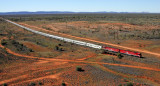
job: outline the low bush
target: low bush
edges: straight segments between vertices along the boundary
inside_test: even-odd
[[[117,57],[120,59],[122,59],[123,56],[119,53],[117,53]]]
[[[5,82],[3,85],[4,86],[8,86]]]
[[[55,48],[58,52],[59,48],[58,45],[57,47],[56,45]]]
[[[27,86],[36,86],[36,84],[32,82]]]
[[[6,40],[2,40],[1,43],[3,45],[7,45],[7,41]]]
[[[58,44],[58,46],[62,46],[62,44]]]
[[[121,84],[117,85],[120,86],[124,86]]]
[[[40,85],[43,85],[42,82],[37,83]]]
[[[83,72],[84,70],[79,66],[77,66],[76,68],[76,72],[77,71]]]
[[[60,51],[64,51],[64,49],[62,48],[60,48]]]
[[[133,83],[132,82],[128,82],[127,85],[128,86],[133,86]]]
[[[66,86],[66,85],[63,81],[62,86]]]

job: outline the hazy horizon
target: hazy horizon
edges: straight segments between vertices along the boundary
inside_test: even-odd
[[[73,13],[83,13],[83,11],[76,12],[76,11],[10,11],[10,12],[0,12],[0,13],[12,13],[13,12],[14,13],[15,12],[15,13],[19,13],[19,12],[35,12],[36,13],[36,12],[73,12]],[[123,12],[116,12],[116,11],[93,11],[93,14],[95,12],[95,13],[98,13],[98,12],[104,12],[104,13],[112,13],[112,12],[115,12],[115,13],[123,13]],[[152,12],[126,12],[126,13],[152,13]],[[86,11],[84,13],[86,12],[86,13],[92,13],[91,11]],[[125,12],[124,13],[125,13]]]
[[[158,0],[131,0],[133,1],[127,0],[29,0],[25,1],[19,0],[4,0],[0,2],[3,3],[0,7],[0,12],[18,12],[25,11],[29,12],[46,11],[62,11],[79,12],[104,12],[102,11],[109,12],[143,12],[156,13],[160,13],[160,7],[159,5],[160,1]]]

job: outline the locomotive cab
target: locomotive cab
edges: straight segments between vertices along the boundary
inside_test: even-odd
[[[140,59],[142,56],[140,52],[139,57]]]

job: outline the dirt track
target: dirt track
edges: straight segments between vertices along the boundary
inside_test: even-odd
[[[119,66],[124,67],[135,68],[149,70],[156,71],[160,71],[160,69],[145,67],[135,66],[129,65],[115,64],[111,63],[97,62],[84,61],[85,59],[90,58],[95,55],[91,55],[83,58],[82,59],[72,60],[56,59],[51,59],[40,57],[36,57],[24,55],[16,53],[7,48],[3,47],[5,46],[0,45],[1,48],[5,48],[7,52],[16,56],[30,58],[38,58],[38,59],[43,61],[46,62],[69,62],[82,63],[93,64],[97,64],[101,65],[101,67],[104,68],[102,65],[103,64],[114,66]],[[43,30],[45,31],[59,34],[64,36],[71,37],[84,40],[95,42],[105,44],[104,42],[97,41],[90,39],[83,38],[69,35],[61,33],[53,32],[54,31],[45,30],[41,28],[38,29]],[[51,76],[46,76],[34,79],[28,80],[29,81],[25,81],[23,82],[28,82],[42,79],[47,78],[57,78],[57,75],[49,75]],[[24,78],[25,76],[22,75],[22,76],[15,78],[14,78],[7,80],[1,81],[0,84],[4,84],[2,83],[13,81],[22,77]],[[153,81],[149,78],[147,77],[143,77],[137,76],[134,78],[140,78],[147,79]],[[116,74],[118,73],[116,72],[106,68],[106,69],[104,70],[106,70],[113,73],[114,74]],[[119,75],[123,76],[124,77],[128,77],[127,75],[123,74],[117,74]],[[111,44],[110,43],[108,44],[107,42],[107,45]],[[117,46],[118,46],[120,45],[115,45]],[[31,27],[33,26],[28,26]],[[124,48],[123,45],[122,47]],[[147,53],[149,52],[148,50]],[[159,56],[160,56],[160,55],[156,55]],[[37,26],[36,28],[38,28]],[[112,44],[114,45],[116,44]],[[153,53],[152,55],[154,55]]]
[[[29,24],[20,23],[19,24],[29,27],[34,28],[45,31],[45,32],[49,32],[62,35],[62,36],[75,38],[78,39],[89,41],[99,43],[112,46],[119,48],[123,48],[123,49],[135,51],[149,54],[154,55],[160,57],[160,54],[158,53],[151,52],[146,50],[143,50],[132,48],[127,47],[114,44],[104,42],[98,41],[91,39],[79,37],[74,36],[62,33],[52,31],[41,28],[35,26],[27,25]]]
[[[86,58],[90,58],[91,56],[94,56],[94,55],[90,55],[90,56],[88,56],[81,59],[77,59],[78,60],[50,59],[50,58],[43,58],[43,57],[33,57],[33,56],[22,55],[22,54],[16,53],[7,48],[6,48],[0,44],[0,45],[1,48],[5,48],[7,52],[16,56],[19,56],[19,57],[26,57],[26,58],[36,58],[40,60],[46,61],[45,62],[74,62],[75,63],[99,64],[102,65],[102,64],[111,65],[111,66],[121,66],[121,67],[138,68],[138,69],[152,70],[152,71],[160,71],[160,69],[156,69],[156,68],[149,68],[149,67],[132,66],[132,65],[122,65],[122,64],[104,63],[104,62],[90,62],[90,61],[84,61]],[[1,81],[0,84],[7,83],[7,82],[11,82],[21,78],[23,78],[26,77],[26,75],[23,75],[15,78],[12,78],[7,80]],[[30,82],[30,81],[40,80],[40,79],[44,79],[44,78],[53,78],[53,77],[50,77],[50,76],[55,76],[55,75],[50,75],[49,77],[48,76],[41,77],[36,79],[28,80],[28,81],[24,81],[24,82]],[[119,75],[119,73],[116,72],[111,70],[109,70],[109,69],[106,71],[111,72],[111,73],[118,74]],[[120,74],[120,76],[122,76],[122,77],[129,77],[127,75],[124,74]],[[139,77],[139,76],[136,77],[135,78],[144,78],[144,79],[149,79],[150,80],[149,78],[146,78],[146,77]],[[101,66],[102,68],[105,68]],[[55,79],[56,77],[54,77]],[[152,81],[152,80],[151,81]]]
[[[59,61],[62,62],[60,61],[65,62],[78,62],[79,63],[80,62],[94,64],[104,64],[108,65],[117,66],[128,67],[142,69],[156,71],[160,71],[160,69],[146,67],[134,66],[129,65],[117,64],[110,63],[98,62],[93,62],[85,61],[81,61],[81,59],[79,60],[71,60],[57,59],[51,59],[47,58],[39,57],[28,56],[16,53],[7,48],[5,48],[7,52],[16,56],[30,58],[38,58],[40,60],[55,61]],[[0,44],[0,47],[3,48],[5,47]]]
[[[41,77],[34,79],[29,80],[18,83],[12,84],[12,86],[14,86],[18,84],[29,82],[31,82],[44,79],[49,78],[53,79],[57,79],[58,77],[61,73],[56,74],[47,76]],[[1,83],[0,82],[0,84],[1,84]]]

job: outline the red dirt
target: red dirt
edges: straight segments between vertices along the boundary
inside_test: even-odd
[[[143,79],[141,78],[149,80],[153,82],[157,80],[158,79],[151,78],[144,76],[138,76],[129,74],[125,74],[118,72],[112,70],[107,68],[108,67],[105,67],[101,64],[99,64],[99,67],[106,71],[110,72],[116,75],[119,75],[123,77],[130,78],[128,77],[137,78]],[[154,83],[154,85],[158,85],[160,84]]]
[[[43,52],[50,50],[45,48],[44,48],[38,45],[32,44],[34,43],[27,42],[23,42],[23,44],[27,46],[29,48],[33,49],[34,51]]]
[[[79,59],[77,60],[84,60],[88,58],[90,58],[96,55],[97,54],[94,54],[90,55],[86,57]]]
[[[128,60],[122,59],[117,59],[117,58],[114,60],[120,61],[124,63],[133,64],[131,65],[137,66],[148,67],[153,68],[157,68],[157,66],[153,65],[146,64],[138,62]]]
[[[16,53],[7,48],[6,48],[0,44],[1,49],[2,48],[5,48],[8,53],[18,56],[22,57],[31,58],[40,58],[38,59],[42,61],[40,62],[35,63],[37,64],[41,64],[49,62],[58,62],[55,64],[59,64],[64,63],[64,64],[69,62],[82,63],[97,64],[101,65],[102,66],[102,64],[105,64],[115,66],[119,66],[126,67],[135,68],[149,70],[156,71],[160,71],[160,69],[149,67],[143,67],[128,65],[117,64],[109,63],[100,62],[96,62],[82,61],[88,58],[90,58],[94,56],[95,56],[95,54],[91,55],[88,56],[81,59],[73,60],[56,59],[50,59],[46,58],[38,57],[29,56]],[[125,47],[113,44],[101,42],[99,41],[97,41],[90,39],[78,37],[73,36],[61,33],[57,33],[59,34],[70,37],[72,37],[76,38],[90,41],[99,43],[111,45],[120,47],[127,48]],[[35,81],[47,78],[55,78],[57,79],[59,75],[55,74],[57,75],[52,75],[41,77],[34,79],[29,80],[21,82],[20,83],[25,83],[26,82]],[[132,75],[127,75],[122,73],[118,73],[109,69],[105,67],[102,67],[104,69],[105,68],[105,70],[117,75],[119,75],[123,77],[129,77]],[[25,76],[27,75],[23,75],[21,76],[7,80],[1,81],[0,84],[1,84],[13,81],[19,79],[27,77]],[[140,78],[147,79],[154,82],[154,79],[148,78],[150,77],[140,76],[135,76],[135,78]],[[160,54],[151,52],[152,55],[157,55],[159,56]],[[145,66],[147,65],[143,64],[140,63],[141,66]],[[127,61],[123,60],[122,61],[126,62],[130,62],[132,61]],[[15,83],[17,84],[15,84],[13,85],[19,84],[19,83]],[[47,32],[51,32],[49,31],[47,30]],[[135,48],[131,48],[129,49],[133,49]],[[149,51],[146,52],[149,53]],[[45,29],[40,29],[43,30]],[[56,33],[58,32],[53,32]],[[140,49],[135,49],[138,50]],[[134,62],[137,63],[139,62]],[[60,72],[59,74],[61,74]],[[30,44],[29,45],[30,47]]]
[[[54,79],[58,79],[58,76],[62,73],[58,73],[56,74],[55,74],[47,76],[41,77],[34,79],[29,80],[20,82],[15,84],[10,85],[12,86],[16,86],[15,85],[23,83],[36,81],[48,78]]]
[[[0,85],[4,84],[5,83],[6,83],[17,80],[23,78],[27,77],[29,75],[21,75],[21,76],[9,79],[8,80],[0,81]]]
[[[58,59],[54,59],[40,58],[42,60],[49,61],[53,62],[51,61],[60,62],[78,62],[79,63],[80,62],[94,64],[100,64],[100,65],[104,64],[116,66],[121,66],[125,67],[138,68],[143,69],[156,71],[160,71],[160,69],[156,69],[144,67],[140,67],[127,65],[115,64],[110,63],[96,62],[92,62],[77,60],[68,60]],[[15,84],[20,84],[21,83],[33,81],[40,80],[46,78],[57,78],[57,76],[55,75],[48,75],[50,76],[46,76],[38,78],[25,81],[18,83]],[[26,75],[22,75],[24,76],[15,77],[17,78],[12,78],[8,80],[1,81],[0,84],[1,84],[14,81],[15,80],[27,77]],[[7,52],[17,56],[20,56],[30,58],[38,58],[36,57],[29,56],[18,54],[13,52],[7,48],[5,48],[7,51]],[[128,76],[124,74],[118,73],[109,69],[106,68],[104,69],[114,74],[117,74],[124,77],[128,77]],[[153,81],[155,81],[150,79],[151,78],[138,76],[138,78],[142,78],[147,79]],[[0,46],[0,47],[4,48],[5,47],[1,45]],[[84,59],[86,59],[85,57]]]
[[[106,71],[110,72],[116,75],[120,75],[120,76],[128,78],[129,76],[125,74],[121,73],[119,73],[110,69],[109,70],[106,66],[105,68],[102,64],[99,64],[99,67]]]
[[[158,53],[153,52],[145,50],[138,49],[132,48],[127,47],[118,45],[117,44],[113,44],[104,42],[98,41],[91,39],[79,37],[74,36],[62,33],[60,33],[48,30],[44,29],[34,26],[28,25],[29,24],[20,23],[19,24],[30,27],[34,28],[48,32],[59,34],[65,36],[74,38],[88,41],[99,43],[112,46],[119,48],[124,48],[122,49],[130,50],[134,51],[141,52],[153,55],[160,57],[160,54]]]
[[[71,60],[57,59],[51,59],[40,57],[36,57],[24,55],[16,53],[7,48],[5,48],[7,52],[16,56],[24,57],[29,58],[38,58],[42,60],[54,61],[58,61],[62,62],[60,61],[65,62],[78,62],[79,63],[80,62],[94,64],[105,64],[109,65],[116,66],[128,67],[141,69],[150,70],[156,71],[160,71],[160,69],[145,67],[135,66],[127,65],[117,64],[109,63],[99,62],[95,62],[83,61],[75,60]],[[4,48],[5,47],[0,44],[0,47]]]
[[[127,67],[136,68],[150,70],[156,71],[160,71],[160,69],[157,69],[145,67],[133,66],[129,65],[125,65],[117,64],[109,63],[95,62],[82,61],[70,60],[54,59],[52,59],[40,58],[40,59],[52,61],[56,61],[65,62],[81,62],[85,63],[98,64],[102,64],[100,65],[105,64],[114,66],[118,66]],[[14,55],[19,56],[30,58],[38,58],[36,57],[28,56],[15,53],[10,50],[6,48],[6,50],[10,53]],[[21,75],[20,77],[14,78],[0,82],[2,83],[9,82],[9,81],[21,78]],[[117,73],[116,72],[108,70],[106,70],[113,73]],[[4,46],[0,45],[0,47],[4,48]],[[122,75],[124,77],[128,77],[126,75]],[[47,61],[43,61],[45,62]],[[22,77],[24,77],[23,75]],[[87,56],[87,58],[88,58],[88,57]],[[86,58],[85,57],[85,59],[86,59]]]

